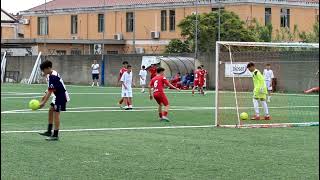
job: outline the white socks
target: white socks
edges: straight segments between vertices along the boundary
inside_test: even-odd
[[[253,99],[253,103],[256,117],[257,116],[259,116],[259,103],[257,99]],[[265,116],[269,116],[269,112],[267,102],[265,101],[260,101],[262,106],[264,110]]]
[[[259,104],[258,100],[254,99],[253,98],[253,103],[256,117],[257,116],[259,116]]]
[[[261,103],[265,113],[265,116],[269,116],[269,112],[268,107],[266,101],[261,101]]]
[[[97,81],[97,87],[99,87],[99,83]],[[94,81],[91,86],[93,87],[94,85]]]

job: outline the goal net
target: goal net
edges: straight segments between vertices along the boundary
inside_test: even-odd
[[[319,45],[308,43],[267,43],[245,42],[226,42],[220,41],[216,43],[216,71],[215,118],[215,125],[222,127],[270,127],[277,126],[281,127],[294,126],[307,126],[319,124]],[[252,62],[257,70],[259,70],[264,78],[264,83],[270,92],[270,98],[267,93],[266,100],[254,98],[253,74],[247,68],[248,62]],[[266,107],[266,102],[271,120],[264,120]],[[243,112],[249,114],[248,119],[244,119],[239,116]],[[264,97],[265,91],[258,89],[259,97]],[[260,120],[251,120],[251,118],[259,113]],[[273,72],[273,77],[268,69],[263,76],[268,64]]]

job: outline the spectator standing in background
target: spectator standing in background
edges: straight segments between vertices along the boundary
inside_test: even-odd
[[[274,75],[272,70],[271,69],[271,64],[266,64],[266,66],[263,72],[263,76],[264,76],[268,92],[267,98],[267,102],[270,102],[271,100],[272,84],[272,80],[274,79]]]
[[[140,79],[140,84],[142,88],[141,92],[144,93],[145,91],[146,79],[147,75],[147,71],[145,70],[145,66],[142,66],[142,68],[139,73]]]
[[[92,88],[96,82],[97,87],[98,86],[99,88],[99,81],[98,83],[99,79],[99,69],[100,67],[98,63],[97,64],[97,60],[94,60],[92,66],[91,64],[92,76]]]

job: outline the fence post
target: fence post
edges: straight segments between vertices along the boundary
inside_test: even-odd
[[[101,86],[105,86],[105,57],[106,56],[102,55],[101,66],[101,84],[100,82]]]

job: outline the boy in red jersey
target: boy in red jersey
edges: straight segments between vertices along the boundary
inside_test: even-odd
[[[192,90],[192,94],[194,97],[194,92],[196,87],[198,87],[200,92],[200,94],[204,94],[203,90],[204,80],[204,73],[201,67],[202,66],[198,66],[197,70],[195,71],[195,75],[194,86]]]
[[[207,89],[207,79],[208,71],[204,69],[204,65],[201,65],[202,70],[204,75],[204,86],[203,87]],[[204,92],[203,94],[205,94]]]
[[[123,73],[127,71],[127,67],[128,63],[129,62],[125,61],[122,63],[122,68],[120,70],[118,78],[118,85],[120,82],[120,80],[123,74]],[[123,97],[119,100],[118,104],[121,108],[124,101],[124,98]]]
[[[160,67],[158,68],[157,69],[157,74],[151,81],[149,85],[149,90],[150,100],[152,100],[154,98],[157,102],[159,106],[158,107],[159,116],[161,121],[164,121],[169,122],[169,120],[167,116],[168,114],[169,107],[169,103],[167,98],[164,92],[165,85],[177,90],[180,91],[180,89],[179,89],[174,86],[168,81],[164,75],[164,68]],[[164,111],[162,111],[162,106],[164,106]],[[152,89],[153,91],[153,97],[152,94]]]
[[[156,64],[152,64],[151,67],[150,66],[148,70],[150,74],[150,79],[153,79],[157,74],[157,69]]]

